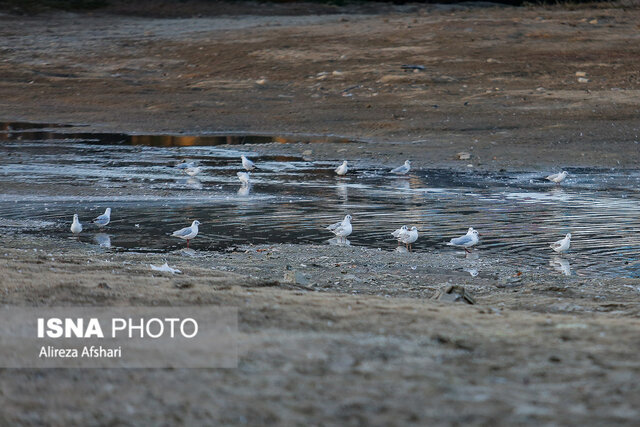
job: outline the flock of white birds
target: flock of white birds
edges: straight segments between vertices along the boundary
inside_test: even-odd
[[[351,215],[347,214],[343,220],[330,225],[326,229],[334,233],[339,243],[348,244],[347,237],[351,235],[353,231]],[[419,236],[417,227],[403,226],[390,234],[397,240],[399,245],[404,245],[411,252],[412,244],[416,242]],[[451,239],[447,245],[463,248],[466,253],[470,253],[472,247],[479,243],[479,233],[471,226],[465,235]],[[189,226],[173,232],[171,236],[186,240],[189,249],[189,242],[198,235],[200,222],[196,220]],[[250,177],[250,171],[257,169],[255,163],[242,154],[241,159],[242,166],[247,172],[238,172],[237,175],[243,187],[251,186]],[[558,253],[563,253],[569,251],[571,240],[571,232],[562,239],[550,244],[551,249]],[[175,167],[182,170],[188,175],[194,177],[203,170],[193,162],[183,162]],[[93,219],[92,223],[102,229],[110,223],[111,208],[107,208],[103,214]],[[397,175],[406,175],[411,169],[411,160],[406,160],[403,165],[389,171]],[[545,177],[549,181],[559,184],[566,179],[568,172],[562,171]],[[70,231],[75,235],[81,233],[83,229],[77,214],[74,214]],[[334,170],[337,175],[342,176],[346,175],[349,170],[348,163],[346,160]]]

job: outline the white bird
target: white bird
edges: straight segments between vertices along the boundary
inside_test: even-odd
[[[553,174],[546,177],[546,179],[555,183],[558,184],[565,180],[569,172],[563,171],[562,172]]]
[[[245,157],[247,156],[241,155],[242,165],[243,166],[245,170],[250,171],[257,168],[254,163],[250,160]]]
[[[346,215],[342,221],[338,222],[326,227],[326,229],[334,233],[338,237],[342,240],[346,240],[346,237],[352,233],[352,228],[351,221],[352,219],[351,215]]]
[[[82,230],[83,228],[80,222],[79,223],[78,215],[76,214],[74,214],[73,218],[73,222],[70,228],[71,232],[74,234],[78,234],[83,231]]]
[[[418,239],[418,232],[417,227],[413,226],[411,229],[406,231],[407,232],[402,233],[398,236],[399,242],[404,243],[407,247],[410,252],[412,248],[412,244]]]
[[[247,186],[250,185],[250,173],[246,172],[237,172],[237,175],[243,186]]]
[[[189,248],[189,241],[193,239],[197,236],[198,232],[198,227],[201,223],[197,220],[194,220],[190,227],[186,227],[179,230],[173,232],[171,236],[177,237],[183,239],[187,241],[187,248]]]
[[[346,159],[342,164],[335,169],[335,173],[338,175],[343,176],[348,172],[348,167]]]
[[[479,238],[478,231],[470,227],[466,235],[459,237],[451,239],[448,245],[453,246],[460,247],[464,248],[465,252],[469,253],[471,252],[469,248],[475,245],[479,242]]]
[[[153,271],[168,272],[173,274],[178,273],[178,274],[182,273],[181,270],[170,267],[166,261],[162,266],[159,267],[152,264],[150,264],[150,266]]]
[[[403,175],[408,173],[409,172],[411,168],[411,164],[410,160],[406,160],[403,165],[393,169],[390,171],[391,173]]]
[[[402,227],[398,229],[391,233],[393,237],[399,240],[399,236],[404,233],[407,232],[408,232],[408,227],[405,225],[402,226]]]
[[[188,162],[184,160],[180,163],[178,163],[175,167],[178,169],[185,169],[192,168],[196,167],[195,162]]]
[[[111,208],[106,208],[105,213],[93,219],[93,223],[97,225],[97,226],[101,228],[104,227],[109,224],[110,220]]]
[[[184,169],[185,173],[190,176],[193,177],[197,175],[201,172],[202,168],[200,167],[190,167]]]
[[[562,253],[568,251],[570,247],[571,233],[567,233],[565,237],[562,239],[551,244],[550,245],[550,246],[554,251],[558,253]]]

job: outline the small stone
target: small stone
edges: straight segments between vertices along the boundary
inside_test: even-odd
[[[472,305],[476,303],[473,297],[463,286],[455,285],[450,285],[443,291],[439,289],[432,298],[440,301],[451,302],[461,302]]]
[[[178,281],[174,282],[174,286],[179,289],[186,289],[191,288],[194,286],[192,282],[186,281],[180,280],[182,281]]]
[[[460,160],[468,160],[471,158],[471,154],[468,152],[460,152],[456,154],[456,157]]]
[[[309,285],[310,281],[304,274],[298,271],[293,270],[289,270],[284,273],[283,281],[284,283],[304,285]]]
[[[583,77],[579,77],[578,80],[579,83],[588,83],[589,81],[589,79]]]

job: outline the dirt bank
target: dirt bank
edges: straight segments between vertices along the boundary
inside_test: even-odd
[[[467,260],[458,254],[402,254],[352,248],[278,246],[247,248],[228,254],[197,253],[190,257],[178,252],[166,256],[118,253],[86,249],[86,245],[25,238],[3,238],[0,268],[3,273],[2,303],[13,305],[218,305],[239,307],[240,331],[240,363],[237,370],[2,370],[3,421],[12,424],[140,424],[169,422],[183,424],[321,424],[360,425],[383,424],[511,424],[636,422],[638,397],[637,374],[639,281],[552,277],[543,275],[519,278],[495,264],[495,276],[473,277],[463,271],[456,276],[437,274],[444,264],[472,265],[482,260]],[[442,302],[431,298],[451,284],[464,285],[476,300],[476,305]],[[148,264],[165,262],[184,271],[182,275],[152,272]],[[297,273],[298,283],[285,278],[285,274]]]
[[[0,16],[0,94],[0,114],[3,118],[90,124],[91,128],[114,131],[203,133],[217,131],[334,134],[385,143],[415,141],[399,150],[394,144],[372,144],[365,150],[373,156],[411,155],[421,161],[444,162],[459,150],[471,150],[492,167],[521,167],[532,163],[550,165],[630,166],[638,164],[638,97],[640,89],[640,49],[638,25],[640,8],[625,8],[564,10],[560,8],[447,8],[430,6],[414,7],[378,14],[344,14],[269,16],[240,15],[198,18],[158,19],[95,14],[87,15],[64,14],[30,17]],[[403,70],[401,65],[420,65],[425,70]]]

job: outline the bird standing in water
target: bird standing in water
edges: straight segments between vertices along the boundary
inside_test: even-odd
[[[342,164],[335,169],[335,173],[340,176],[345,176],[348,171],[348,167],[346,159]]]
[[[569,250],[570,247],[571,233],[567,233],[565,237],[564,238],[553,243],[550,246],[555,252],[559,253],[563,253]]]

